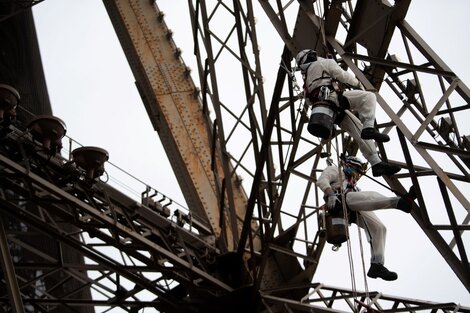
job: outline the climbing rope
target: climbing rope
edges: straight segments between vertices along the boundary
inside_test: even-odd
[[[346,235],[348,239],[347,241],[348,257],[350,272],[351,283],[352,287],[351,287],[354,298],[357,298],[357,292],[355,275],[354,266],[351,243],[349,239],[350,237],[349,231],[349,227],[346,227]],[[341,199],[343,214],[343,218],[348,222],[347,209],[345,195],[344,190],[343,181],[341,181],[340,187]],[[342,175],[342,168],[340,158],[340,154],[338,148],[338,136],[335,137],[336,149],[335,147],[338,167],[338,174],[341,179]]]
[[[362,238],[362,234],[359,226],[356,228],[358,229],[358,233],[360,250],[362,265],[363,275],[365,292],[366,294],[367,304],[370,304],[370,300],[369,291],[367,280],[366,267],[364,259],[364,251]],[[358,218],[363,218],[358,214],[359,215]],[[366,222],[364,221],[363,221],[364,223]]]
[[[351,243],[349,239],[350,238],[349,227],[346,227],[347,242],[348,256],[348,260],[350,269],[351,287],[354,298],[358,298],[356,282],[356,276],[354,266],[354,260],[352,251],[352,247]],[[358,223],[358,230],[359,244],[364,285],[367,302],[367,304],[370,304],[370,297],[367,279],[365,259],[364,248],[361,230]],[[348,216],[344,184],[344,180],[343,179],[340,185],[341,197],[342,208],[344,220],[348,221]],[[337,137],[335,137],[335,146],[332,147],[336,152],[337,163],[338,165],[338,171],[341,178],[342,173],[341,156],[338,148],[339,146]],[[358,213],[358,219],[362,219],[362,216]],[[358,312],[360,310],[359,305],[357,308]],[[365,222],[363,219],[362,221],[364,224]],[[366,229],[368,227],[365,225]]]
[[[285,63],[283,59],[281,61],[280,67],[286,71],[287,75],[291,78],[292,84],[292,89],[295,94],[295,95],[299,100],[299,105],[297,109],[297,112],[295,117],[294,122],[297,123],[299,116],[304,109],[303,96],[303,89],[300,88],[296,79],[295,74],[295,68],[290,70],[289,69]],[[288,145],[287,151],[286,152],[286,156],[290,154],[291,145]],[[290,142],[292,142],[294,137],[294,133],[292,133],[290,138]]]

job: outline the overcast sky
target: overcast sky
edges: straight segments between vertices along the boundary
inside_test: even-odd
[[[152,128],[143,105],[136,90],[131,72],[103,5],[99,0],[48,0],[34,6],[34,12],[44,68],[54,115],[64,119],[68,129],[67,134],[82,144],[101,147],[110,153],[110,161],[178,202],[185,203],[157,134]],[[399,224],[388,225],[386,264],[390,269],[398,272],[400,278],[394,282],[385,282],[378,280],[368,280],[369,290],[379,291],[389,295],[439,302],[455,302],[470,307],[470,298],[468,293],[413,219],[395,212],[380,212],[384,220],[398,220]],[[467,15],[470,9],[470,0],[413,0],[406,19],[425,40],[464,82],[470,83],[469,45],[468,36],[470,29]],[[174,32],[176,44],[183,49],[183,59],[191,65],[192,39],[189,35],[189,23],[183,18],[188,16],[187,1],[161,0],[156,2],[166,14],[166,22]],[[332,271],[331,260],[343,260],[339,264],[342,269],[348,268],[346,250],[334,253],[326,246],[315,280],[329,285],[348,288],[350,284],[344,283],[346,271]],[[127,178],[123,178],[131,194],[138,196],[144,187]],[[266,76],[266,84],[274,84],[275,78],[269,76],[269,70],[262,68]],[[281,51],[274,51],[277,61]],[[278,63],[274,63],[271,67],[277,70]],[[274,36],[274,40],[281,40]]]

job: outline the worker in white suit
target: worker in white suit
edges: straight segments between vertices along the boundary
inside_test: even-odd
[[[386,236],[386,227],[373,211],[383,209],[398,209],[407,213],[411,212],[416,195],[413,187],[404,195],[400,197],[387,197],[375,191],[361,191],[357,186],[357,182],[364,173],[368,165],[353,155],[342,158],[342,171],[340,172],[337,166],[328,166],[322,173],[317,181],[317,186],[324,192],[324,196],[328,210],[344,210],[341,201],[341,193],[343,191],[347,209],[351,214],[353,220],[349,222],[355,222],[360,227],[365,230],[371,249],[371,265],[367,275],[372,278],[380,278],[390,281],[397,279],[397,274],[387,269],[384,265],[384,256]]]
[[[392,175],[399,171],[400,167],[396,165],[392,165],[382,161],[378,155],[377,150],[373,141],[382,142],[386,142],[390,140],[389,136],[381,133],[376,130],[374,126],[375,120],[376,98],[374,93],[360,89],[339,91],[334,85],[334,81],[338,81],[346,85],[358,88],[362,88],[361,84],[355,76],[348,72],[343,70],[333,59],[329,59],[318,57],[316,51],[309,49],[305,49],[297,54],[296,59],[297,65],[301,72],[304,79],[304,95],[307,100],[312,106],[316,101],[322,86],[327,88],[329,92],[326,100],[330,101],[336,104],[338,109],[342,112],[340,120],[336,122],[340,128],[350,134],[359,145],[359,149],[371,165],[373,176]],[[359,119],[352,113],[357,112]]]

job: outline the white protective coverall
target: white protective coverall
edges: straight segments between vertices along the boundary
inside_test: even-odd
[[[359,119],[347,109],[346,114],[339,125],[341,129],[350,134],[359,145],[360,150],[365,158],[373,166],[381,162],[379,157],[373,140],[365,140],[361,138],[361,130],[364,128],[374,128],[376,103],[376,97],[374,93],[362,90],[347,90],[342,93],[348,100],[350,104],[350,110],[358,113]],[[344,83],[353,86],[360,86],[360,83],[355,76],[348,72],[343,70],[333,59],[326,59],[321,57],[317,57],[317,61],[301,66],[302,71],[305,75],[305,84],[306,92],[310,93],[315,89],[322,86],[330,86],[332,78]],[[338,104],[338,95],[332,90],[328,99]]]
[[[349,209],[358,213],[357,220],[357,225],[366,231],[367,239],[371,246],[371,263],[377,263],[384,264],[384,255],[386,236],[386,227],[373,211],[383,209],[395,209],[400,198],[396,197],[387,197],[377,192],[371,191],[350,191],[345,196],[347,205]],[[341,183],[343,183],[343,190],[347,189],[348,181],[343,173],[339,174],[338,166],[328,166],[321,174],[317,181],[317,185],[324,193],[330,188],[340,194],[341,190]]]

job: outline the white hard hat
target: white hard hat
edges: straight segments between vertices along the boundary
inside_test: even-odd
[[[317,59],[317,53],[315,50],[309,49],[304,49],[297,54],[296,58],[296,62],[298,66],[299,66],[316,61]]]
[[[354,169],[354,170],[357,174],[362,175],[366,172],[368,163],[366,160],[366,162],[362,161],[359,157],[353,156],[347,156],[342,160],[343,166],[343,171],[347,174],[351,174],[350,170],[347,169]]]

